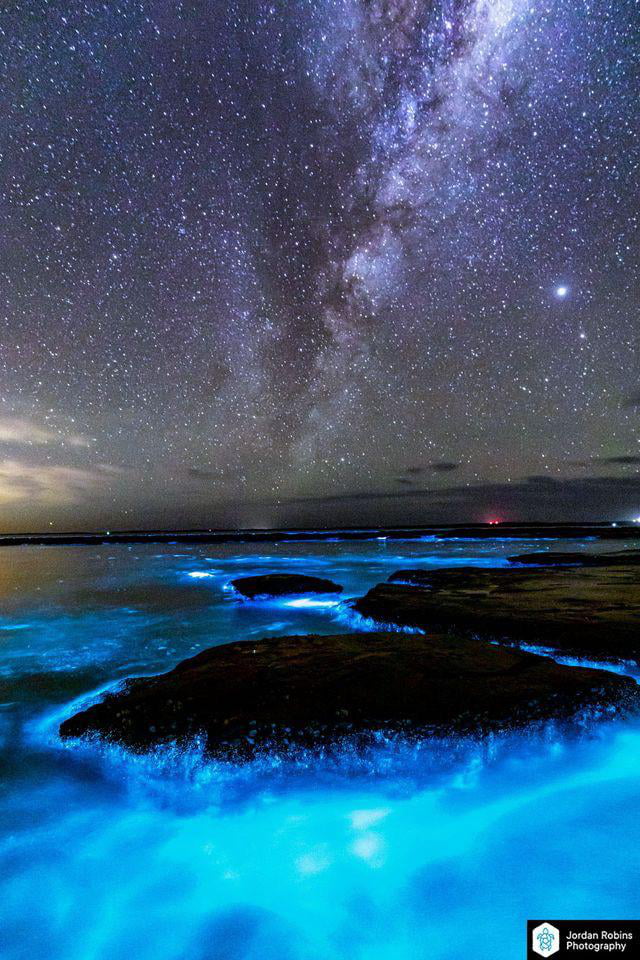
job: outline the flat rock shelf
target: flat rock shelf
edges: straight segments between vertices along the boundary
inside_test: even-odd
[[[522,565],[551,566],[568,566],[591,567],[616,566],[640,566],[640,550],[626,550],[624,551],[596,553],[578,552],[563,552],[541,551],[514,555],[507,558],[510,563]]]
[[[390,581],[376,586],[353,604],[358,613],[381,622],[415,626],[431,630],[449,629],[516,642],[526,641],[603,659],[637,658],[640,653],[640,571],[639,567],[614,565],[598,567],[517,568],[488,570],[468,567],[441,571],[413,569],[399,570],[390,577]]]
[[[386,731],[486,732],[554,717],[570,717],[583,708],[614,704],[624,707],[637,705],[638,689],[632,680],[602,671],[563,666],[549,658],[450,634],[424,635],[384,632],[325,636],[292,636],[226,644],[208,649],[159,676],[132,679],[98,703],[64,721],[59,731],[64,739],[93,734],[140,752],[162,743],[202,736],[209,754],[250,756],[263,747],[314,746],[349,735]]]

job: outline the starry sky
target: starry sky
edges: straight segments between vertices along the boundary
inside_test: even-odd
[[[419,523],[445,520],[630,518],[640,514],[639,258],[638,231],[640,4],[637,0],[120,0],[69,4],[67,0],[7,0],[0,13],[0,244],[0,530]]]

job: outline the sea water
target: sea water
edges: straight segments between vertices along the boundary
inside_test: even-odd
[[[299,754],[285,762],[267,754],[245,764],[207,762],[196,742],[187,750],[164,748],[145,758],[94,743],[61,743],[56,733],[60,720],[124,677],[161,672],[210,645],[265,636],[371,629],[335,597],[242,602],[228,585],[237,576],[283,570],[329,577],[345,586],[345,596],[359,595],[403,566],[505,565],[507,555],[539,548],[601,550],[598,542],[405,541],[209,546],[20,547],[0,551],[0,958],[6,960],[447,960],[467,957],[509,960],[524,955],[526,918],[635,918],[638,912],[640,829],[640,722],[606,715],[567,728],[557,723],[482,740],[457,738],[408,742],[383,738],[364,755],[344,743],[338,750]],[[625,663],[616,669],[638,675],[636,666]]]

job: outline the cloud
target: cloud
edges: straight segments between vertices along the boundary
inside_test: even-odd
[[[640,465],[640,455],[622,455],[618,456],[614,456],[603,458],[595,458],[593,462],[614,465]]]
[[[82,435],[74,432],[67,432],[61,428],[56,429],[48,425],[44,427],[26,419],[10,417],[1,417],[0,422],[0,443],[15,445],[25,445],[29,446],[54,445],[80,447],[90,447],[90,440]]]
[[[623,407],[640,407],[640,393],[639,393],[628,396],[623,402]]]
[[[439,462],[430,463],[429,467],[432,471],[440,473],[447,473],[455,471],[459,468],[459,464],[454,462],[443,461]]]
[[[571,465],[586,467],[593,465],[622,466],[636,466],[640,465],[640,455],[616,455],[607,457],[593,457],[587,460],[577,461],[570,461]]]
[[[484,483],[433,488],[425,487],[396,490],[351,491],[316,497],[301,497],[282,500],[279,505],[284,509],[302,507],[308,515],[315,511],[319,516],[325,506],[331,508],[331,516],[335,517],[339,512],[336,508],[343,505],[350,515],[370,518],[379,525],[394,521],[394,508],[403,522],[448,522],[484,519],[488,515],[515,520],[589,520],[614,518],[621,516],[631,517],[640,514],[640,478],[634,476],[622,477],[596,476],[577,478],[555,479],[546,475],[534,475],[512,483]]]
[[[525,478],[525,480],[521,482],[525,484],[530,488],[539,488],[545,490],[555,487],[561,482],[555,478],[544,474],[540,475],[531,475]]]
[[[0,505],[59,506],[78,504],[100,492],[108,478],[119,472],[116,468],[105,466],[89,469],[83,469],[61,465],[31,465],[18,460],[4,459],[0,464]]]

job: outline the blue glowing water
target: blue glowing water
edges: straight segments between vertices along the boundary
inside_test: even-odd
[[[402,566],[504,563],[515,544],[498,541],[301,543],[172,549],[155,547],[7,548],[0,555],[0,956],[5,960],[381,960],[484,958],[511,959],[523,955],[527,917],[636,917],[640,839],[640,721],[585,720],[582,730],[548,727],[484,741],[384,742],[363,757],[346,746],[325,756],[303,754],[286,764],[268,756],[246,765],[204,762],[197,747],[135,759],[114,748],[62,746],[56,736],[57,723],[86,697],[128,675],[157,672],[212,644],[264,635],[364,629],[334,597],[301,597],[278,602],[239,602],[227,585],[233,577],[271,571],[302,571],[344,583],[346,595],[358,595]],[[516,549],[599,549],[598,543],[528,543]],[[636,665],[618,668],[637,675]]]

